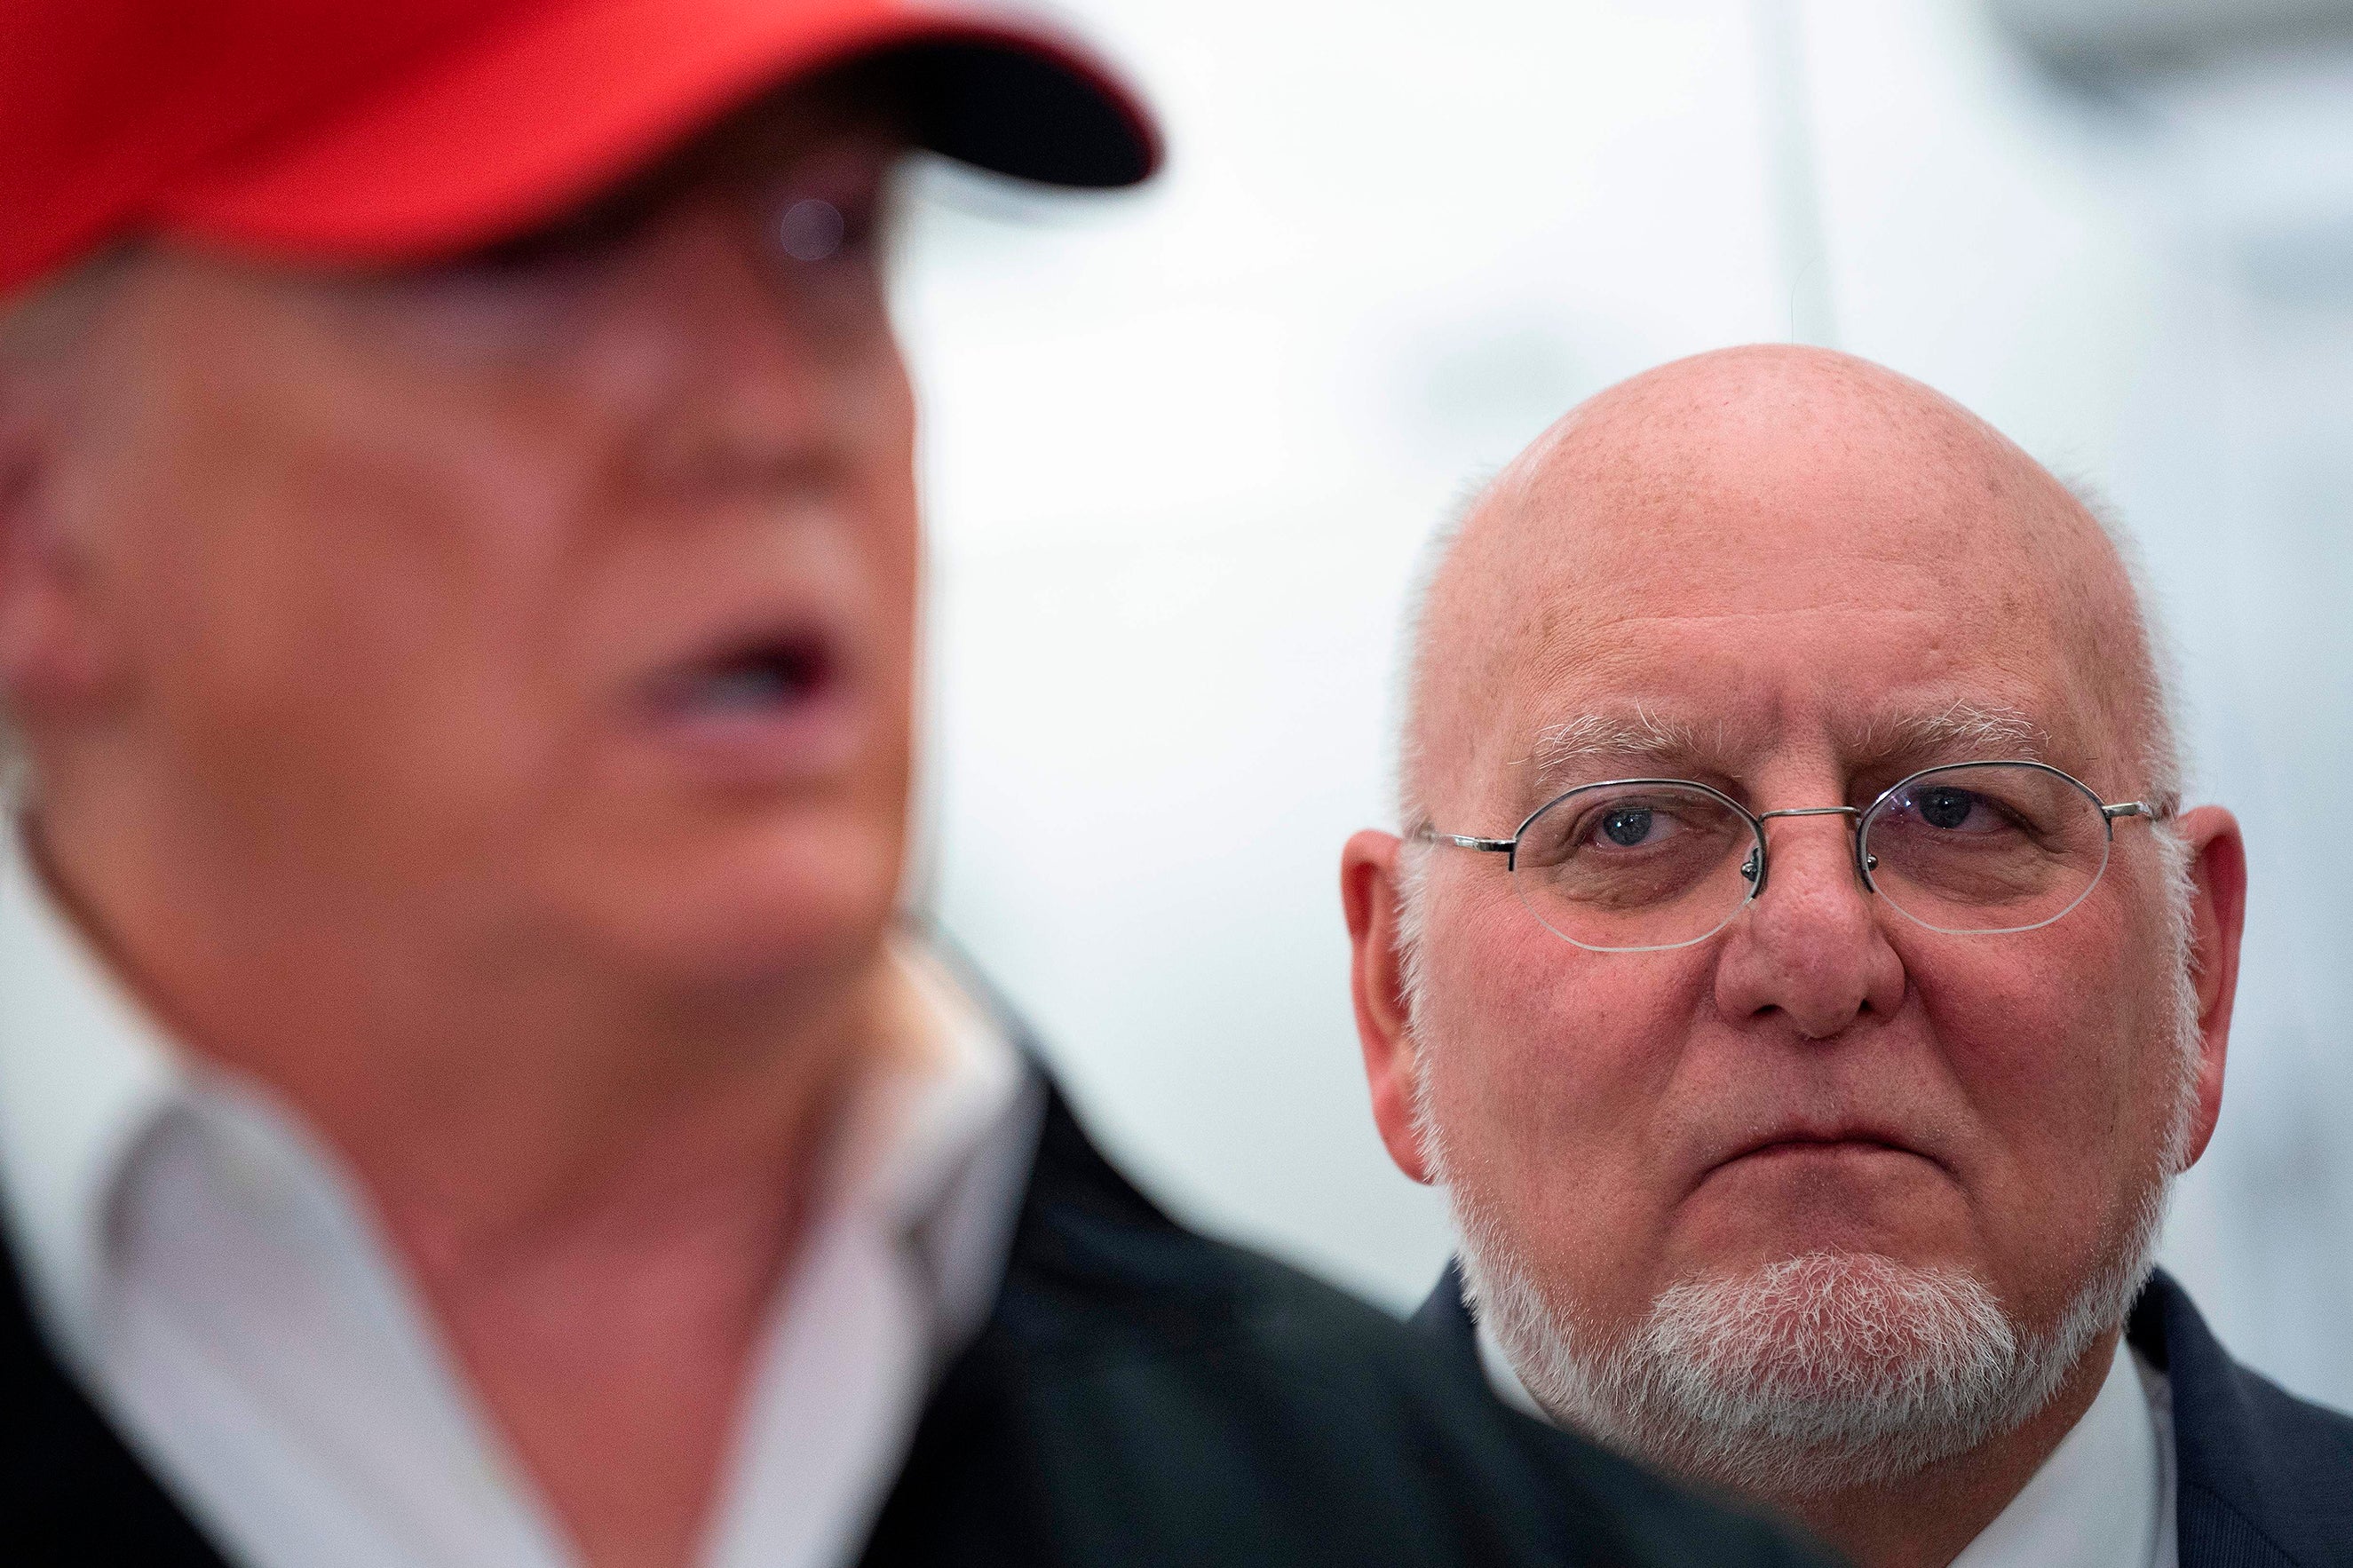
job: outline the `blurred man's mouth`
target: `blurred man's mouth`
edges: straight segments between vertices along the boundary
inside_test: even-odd
[[[720,653],[678,674],[665,685],[664,705],[680,715],[755,716],[786,710],[821,696],[832,675],[832,655],[821,637],[786,636]]]
[[[755,629],[714,639],[708,651],[666,666],[646,687],[646,708],[659,742],[682,752],[691,765],[715,782],[748,784],[792,783],[834,773],[854,758],[860,742],[860,717],[841,639],[820,627],[798,626]]]

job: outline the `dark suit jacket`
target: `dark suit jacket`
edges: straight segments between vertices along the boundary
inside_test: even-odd
[[[871,1568],[913,1565],[1244,1565],[1799,1564],[1808,1560],[1760,1526],[1695,1502],[1591,1447],[1506,1410],[1441,1350],[1384,1315],[1269,1260],[1203,1239],[1173,1224],[1097,1155],[1059,1098],[1051,1098],[999,1297],[981,1332],[943,1376],[865,1554]],[[0,1248],[0,1563],[220,1568],[224,1559],[142,1467],[53,1357],[31,1320],[11,1258]]]
[[[2219,1344],[2179,1285],[2159,1270],[2137,1300],[2126,1323],[2130,1344],[2169,1375],[2177,1467],[2179,1568],[2353,1568],[2353,1417],[2295,1397],[2232,1359]],[[1459,1269],[1452,1263],[1414,1317],[1413,1324],[1451,1349],[1461,1365],[1478,1367],[1475,1331],[1462,1297]]]

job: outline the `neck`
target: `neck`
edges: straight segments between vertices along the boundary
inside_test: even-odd
[[[487,963],[399,910],[329,910],[300,889],[257,889],[145,841],[118,818],[101,831],[46,813],[27,821],[28,846],[57,894],[119,973],[191,1054],[257,1082],[294,1111],[351,1169],[471,1384],[592,1563],[685,1563],[712,1502],[757,1340],[802,1233],[818,1159],[860,1076],[923,1049],[883,940],[789,977],[711,993],[624,983],[608,964],[542,955]]]
[[[2007,1508],[2089,1408],[2111,1366],[2118,1334],[2112,1330],[2088,1347],[2045,1407],[2018,1428],[1893,1482],[1800,1498],[1756,1500],[1795,1521],[1856,1568],[1945,1568]]]
[[[113,968],[191,1055],[260,1084],[336,1150],[394,1225],[445,1236],[437,1256],[499,1249],[543,1229],[560,1230],[598,1211],[628,1210],[749,1177],[765,1184],[797,1167],[827,1124],[821,1111],[863,1068],[904,1047],[892,963],[881,933],[747,983],[669,984],[558,942],[495,942],[417,909],[375,905],[341,889],[260,886],[116,816],[97,824],[38,809],[26,817],[26,847],[53,891]]]

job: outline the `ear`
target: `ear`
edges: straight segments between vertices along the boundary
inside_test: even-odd
[[[2224,807],[2208,805],[2183,814],[2175,827],[2189,849],[2193,889],[2190,921],[2191,955],[2198,1002],[2200,1058],[2197,1100],[2184,1166],[2196,1163],[2210,1142],[2221,1110],[2229,1032],[2239,970],[2246,886],[2245,852],[2239,825]]]
[[[1414,1089],[1420,1065],[1409,1026],[1398,941],[1399,839],[1393,834],[1369,829],[1354,834],[1343,850],[1341,892],[1352,948],[1351,983],[1354,1008],[1377,1129],[1394,1162],[1408,1177],[1425,1185],[1433,1178],[1413,1122]]]
[[[34,385],[32,375],[0,367],[0,700],[13,715],[34,727],[88,699],[100,687],[100,645],[78,547],[63,509],[60,476],[67,458],[65,424],[58,393]]]

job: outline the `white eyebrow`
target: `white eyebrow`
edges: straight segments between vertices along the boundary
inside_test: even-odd
[[[1856,739],[1859,754],[1883,756],[1939,752],[1970,752],[1970,760],[2042,759],[2049,750],[2048,735],[2021,710],[2005,706],[1988,706],[1957,699],[1936,712],[1883,716],[1866,724]]]
[[[1685,724],[1652,714],[1638,704],[1626,712],[1584,714],[1546,726],[1535,736],[1525,762],[1534,763],[1538,779],[1549,777],[1576,763],[1598,757],[1658,758],[1687,756],[1697,750],[1696,734]]]
[[[2050,750],[2047,733],[2021,710],[1957,699],[1933,711],[1881,715],[1865,722],[1852,738],[1851,752],[1858,757],[1935,756],[1957,760],[2043,759]],[[1697,731],[1688,723],[1651,711],[1639,703],[1626,709],[1591,712],[1550,723],[1538,731],[1520,765],[1533,765],[1536,781],[1552,780],[1580,763],[1599,758],[1683,763],[1704,751]]]

